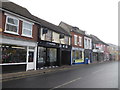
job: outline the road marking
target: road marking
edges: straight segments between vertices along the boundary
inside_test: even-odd
[[[93,72],[91,73],[95,74],[104,70],[105,69],[101,69]]]
[[[60,87],[64,86],[71,83],[81,79],[81,77],[76,79],[75,79],[71,81],[65,83],[57,86],[53,88],[49,89],[49,90],[53,90]]]

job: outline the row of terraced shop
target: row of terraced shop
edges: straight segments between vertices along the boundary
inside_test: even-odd
[[[51,23],[41,19],[31,14],[27,9],[20,6],[12,2],[2,2],[1,1],[2,5],[0,8],[0,22],[1,20],[0,27],[0,35],[2,39],[0,42],[0,49],[2,52],[2,59],[0,62],[0,66],[2,66],[2,72],[5,73],[16,72],[21,71],[34,70],[48,68],[54,68],[62,65],[85,64],[99,62],[108,60],[112,60],[112,56],[109,52],[108,49],[109,45],[100,40],[99,38],[94,35],[89,35],[84,31],[75,26],[73,26],[61,21],[59,25],[55,25]]]

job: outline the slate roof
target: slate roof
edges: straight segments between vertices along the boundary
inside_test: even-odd
[[[60,26],[70,33],[71,31],[82,34],[83,36],[85,33],[85,31],[80,30],[78,27],[70,25],[66,23],[61,21],[59,25]],[[63,25],[65,26],[62,26]]]
[[[66,35],[71,36],[69,33],[60,27],[53,24],[44,20],[37,17],[33,15],[25,8],[12,2],[2,2],[2,6],[0,6],[0,8],[1,8],[14,13],[22,16],[37,22],[40,23],[41,26],[46,27],[56,32],[61,33]],[[1,4],[1,0],[0,2]]]
[[[93,43],[100,44],[98,43],[103,44],[108,46],[110,46],[101,40],[96,36],[91,34],[90,36],[92,39]]]

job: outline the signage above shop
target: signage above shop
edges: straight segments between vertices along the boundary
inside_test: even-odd
[[[55,46],[57,44],[48,42],[45,44],[54,45]]]

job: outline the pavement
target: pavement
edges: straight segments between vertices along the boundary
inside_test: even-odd
[[[87,64],[81,64],[77,65],[64,65],[60,67],[49,68],[36,70],[22,71],[21,72],[9,73],[2,74],[2,76],[0,73],[0,82],[2,82],[12,80],[23,78],[34,76],[41,75],[49,73],[58,71],[71,69],[78,68],[81,66],[85,65]]]

